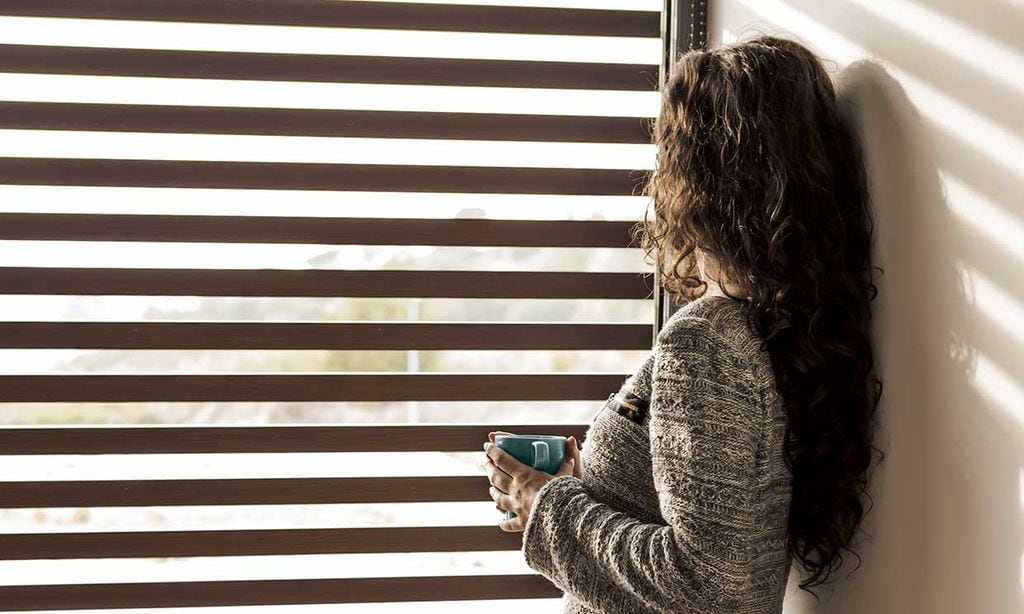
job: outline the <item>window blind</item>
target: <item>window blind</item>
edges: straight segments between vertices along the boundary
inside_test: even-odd
[[[281,300],[477,300],[653,303],[654,279],[648,272],[587,267],[588,254],[624,251],[643,205],[636,194],[654,158],[646,125],[656,108],[663,25],[660,6],[589,8],[296,0],[7,0],[0,5],[0,127],[7,145],[0,147],[0,236],[8,262],[0,266],[0,298],[81,302],[147,299],[150,310],[183,299],[248,299],[253,308]],[[161,418],[145,424],[115,424],[118,404],[138,404],[169,415],[176,404],[260,404],[425,402],[460,403],[599,402],[620,385],[627,372],[235,371],[189,362],[127,372],[94,368],[32,371],[35,352],[85,351],[261,352],[294,351],[404,351],[643,352],[652,346],[654,318],[645,321],[400,321],[395,319],[286,321],[117,318],[117,314],[10,317],[0,323],[0,347],[8,361],[0,378],[0,402],[6,409],[33,408],[44,419],[20,418],[0,429],[0,455],[26,469],[0,483],[0,511],[103,510],[400,504],[481,504],[489,501],[482,475],[376,475],[372,455],[476,452],[490,429],[583,436],[584,424],[556,416],[510,424],[496,411],[485,420],[397,423],[393,421],[203,425]],[[544,579],[528,572],[439,575],[397,572],[366,577],[273,577],[91,579],[82,572],[25,583],[12,574],[0,587],[0,611],[22,611],[552,598],[560,593]],[[85,529],[0,531],[0,566],[55,563],[124,560],[516,551],[521,538],[488,525],[231,528],[178,529],[88,525]],[[261,265],[263,254],[305,246],[419,246],[537,250],[539,263],[528,270],[482,270],[452,267],[346,268],[344,255],[330,267]],[[293,476],[243,466],[228,477],[206,473],[188,458],[279,458],[268,467],[310,454],[365,455],[366,474],[333,475],[328,465]],[[194,264],[204,246],[241,250],[242,266]],[[80,425],[38,407],[101,407]],[[582,270],[559,270],[552,253],[582,253]],[[465,204],[478,197],[501,213],[495,217]],[[163,463],[157,477],[142,475],[145,460]],[[74,472],[43,461],[68,458]],[[189,477],[172,475],[175,468],[194,467]]]

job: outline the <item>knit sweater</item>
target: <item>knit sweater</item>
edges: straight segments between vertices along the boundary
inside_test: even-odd
[[[564,612],[581,614],[671,612],[691,614],[781,614],[791,557],[787,551],[787,521],[791,495],[791,475],[784,462],[782,444],[787,422],[767,352],[761,346],[761,337],[746,324],[743,302],[718,295],[706,295],[683,306],[668,319],[646,359],[591,421],[582,453],[583,479],[567,476],[554,477],[536,494],[523,536],[523,551],[527,564],[563,590]]]

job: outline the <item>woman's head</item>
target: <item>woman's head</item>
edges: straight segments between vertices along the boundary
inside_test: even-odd
[[[865,169],[854,133],[837,105],[834,87],[820,59],[798,42],[763,35],[752,40],[682,55],[666,77],[660,114],[652,128],[659,158],[645,190],[654,204],[654,219],[637,226],[638,242],[659,268],[666,291],[682,299],[695,299],[707,290],[698,269],[698,257],[714,263],[722,289],[741,289],[751,323],[764,338],[790,420],[784,450],[794,477],[788,547],[810,574],[801,586],[807,588],[823,583],[842,562],[841,550],[848,551],[865,510],[862,502],[873,457],[872,432],[882,385],[875,374],[869,304],[876,294],[870,260],[872,226]]]

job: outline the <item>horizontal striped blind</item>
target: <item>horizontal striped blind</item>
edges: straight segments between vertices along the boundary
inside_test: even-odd
[[[480,471],[466,462],[492,429],[583,436],[584,421],[652,344],[654,278],[638,261],[630,235],[644,208],[638,189],[655,160],[647,125],[657,108],[659,64],[663,54],[660,2],[575,7],[299,0],[8,0],[0,4],[0,302],[6,306],[1,328],[0,526],[0,611],[420,602],[555,598],[560,592],[518,561],[519,536],[501,532]],[[419,368],[446,351],[476,356],[558,356],[565,368]],[[609,368],[581,367],[573,352],[608,356]],[[397,352],[405,362],[397,370],[373,363]],[[506,556],[475,572],[476,556]],[[583,303],[594,305],[592,322],[580,317]],[[416,319],[433,303],[440,317]],[[418,415],[429,404],[436,418]]]

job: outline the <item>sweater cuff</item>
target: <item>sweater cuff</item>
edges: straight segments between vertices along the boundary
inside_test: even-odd
[[[523,532],[523,554],[528,566],[557,584],[557,570],[555,569],[553,553],[559,527],[565,521],[558,518],[559,514],[564,513],[567,508],[565,502],[571,497],[585,492],[581,481],[573,476],[566,475],[553,478],[539,490],[534,498],[532,508]]]

